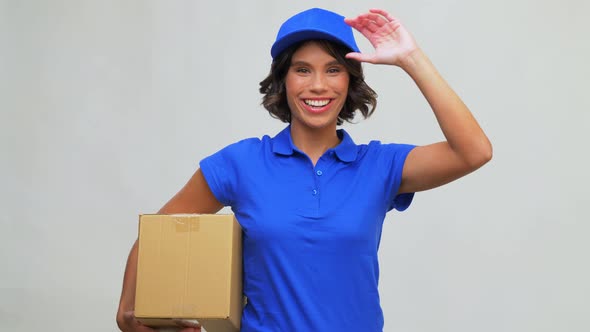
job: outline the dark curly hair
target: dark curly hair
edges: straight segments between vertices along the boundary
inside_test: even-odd
[[[325,51],[332,56],[341,64],[345,67],[349,75],[349,84],[347,97],[344,105],[338,116],[337,124],[341,125],[344,121],[351,122],[354,118],[356,110],[359,110],[364,118],[368,118],[375,110],[377,102],[377,93],[365,83],[361,63],[355,60],[345,58],[345,55],[351,51],[346,46],[326,40],[313,40]],[[260,82],[260,93],[264,95],[262,99],[262,105],[267,109],[271,116],[281,120],[286,123],[290,123],[291,119],[291,113],[287,101],[285,83],[285,79],[290,66],[293,54],[304,44],[311,41],[307,40],[293,45],[288,48],[275,58],[271,66],[270,73],[264,80]]]

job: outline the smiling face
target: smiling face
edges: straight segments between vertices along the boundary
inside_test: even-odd
[[[345,67],[316,43],[312,41],[304,44],[293,54],[285,79],[285,84],[287,101],[291,114],[291,125],[293,130],[319,130],[326,129],[335,131],[339,114],[346,101],[349,83],[349,74]]]

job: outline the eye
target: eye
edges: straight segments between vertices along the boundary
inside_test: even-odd
[[[327,73],[332,74],[340,73],[343,70],[339,67],[330,67],[327,71]]]
[[[303,67],[294,68],[296,69],[294,70],[298,73],[302,73],[307,74],[305,73],[310,73],[310,70],[307,68]]]

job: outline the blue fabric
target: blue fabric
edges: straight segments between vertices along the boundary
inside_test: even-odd
[[[215,197],[223,204],[231,207],[243,230],[244,293],[249,298],[243,313],[241,332],[312,331],[344,331],[356,327],[368,332],[380,332],[384,326],[378,291],[379,268],[377,255],[385,213],[391,209],[404,210],[410,205],[414,193],[397,195],[405,159],[414,146],[401,144],[382,144],[376,140],[364,145],[356,145],[344,130],[338,131],[342,143],[324,154],[314,167],[310,159],[293,146],[289,126],[275,137],[251,138],[232,144],[201,161],[200,168]]]
[[[352,51],[356,52],[360,52],[355,40],[352,28],[344,21],[344,17],[336,13],[320,8],[313,8],[299,13],[293,16],[283,23],[280,28],[275,41],[271,48],[271,56],[274,59],[290,46],[302,41],[317,39],[325,39],[345,45]]]

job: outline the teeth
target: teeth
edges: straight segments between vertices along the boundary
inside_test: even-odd
[[[328,99],[326,100],[306,100],[304,101],[307,105],[315,107],[322,107],[328,104],[331,101]]]

